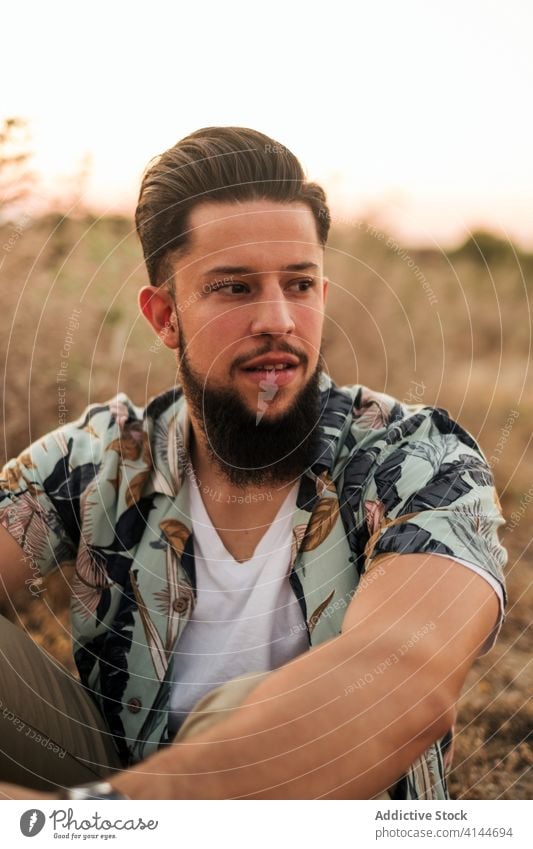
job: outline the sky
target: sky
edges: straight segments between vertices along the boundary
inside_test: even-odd
[[[133,212],[141,176],[149,160],[195,129],[218,124],[248,126],[261,130],[292,150],[300,158],[309,177],[325,185],[334,217],[353,220],[368,216],[412,244],[449,244],[462,239],[469,231],[483,226],[533,249],[533,121],[531,105],[533,86],[533,4],[526,0],[408,0],[301,2],[274,0],[258,4],[238,0],[179,3],[160,0],[145,2],[21,2],[3,11],[0,118],[16,115],[29,119],[41,196],[56,195],[76,184],[75,175],[87,170],[82,190],[83,202],[99,211]]]

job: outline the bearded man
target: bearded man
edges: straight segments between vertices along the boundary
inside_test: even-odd
[[[0,779],[7,798],[326,798],[445,799],[456,704],[471,662],[493,644],[503,615],[505,554],[496,535],[502,520],[487,462],[473,438],[441,409],[401,402],[360,385],[338,386],[326,372],[321,347],[328,279],[324,276],[324,254],[330,219],[323,189],[307,180],[296,157],[284,147],[256,130],[213,126],[191,134],[152,162],[144,175],[135,219],[150,281],[139,294],[140,309],[164,345],[175,353],[180,382],[141,408],[123,393],[106,403],[92,405],[76,420],[41,438],[3,469],[0,502],[0,567],[5,595],[70,560],[77,561],[72,589],[72,630],[79,681],[64,673],[19,630],[2,618],[0,674]],[[46,745],[36,746],[25,730],[35,728]]]

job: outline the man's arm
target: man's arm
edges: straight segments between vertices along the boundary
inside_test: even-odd
[[[377,560],[367,579],[363,580],[346,613],[342,634],[291,661],[264,679],[231,716],[189,742],[169,746],[128,771],[112,777],[111,783],[132,798],[153,798],[372,798],[394,783],[423,752],[451,726],[455,713],[455,704],[472,661],[495,624],[499,605],[495,593],[483,578],[454,561],[428,555],[387,555]]]
[[[25,556],[20,546],[3,525],[0,524],[0,606],[5,605],[10,599],[12,593],[22,589],[34,574],[31,567],[31,563]]]

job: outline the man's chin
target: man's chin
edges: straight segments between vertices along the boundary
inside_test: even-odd
[[[281,421],[283,418],[288,416],[291,410],[291,399],[286,399],[276,398],[275,401],[256,401],[255,403],[242,400],[242,409],[247,411],[256,424],[260,421],[272,423]]]
[[[296,390],[296,385],[282,388],[271,386],[259,387],[259,392],[243,391],[245,382],[236,380],[231,388],[214,386],[192,371],[186,357],[182,357],[182,381],[185,397],[205,435],[207,447],[214,463],[234,485],[242,486],[290,480],[301,475],[315,459],[318,435],[317,428],[320,411],[318,382],[319,374],[318,369],[307,382]]]

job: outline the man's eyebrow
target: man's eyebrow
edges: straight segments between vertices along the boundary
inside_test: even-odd
[[[202,273],[202,276],[217,274],[224,275],[255,274],[261,273],[254,268],[246,266],[228,266],[218,266]],[[315,263],[304,261],[305,262],[290,264],[278,270],[283,271],[294,272],[303,271],[309,269],[314,269],[319,270],[319,265]]]

